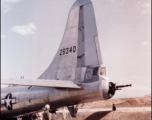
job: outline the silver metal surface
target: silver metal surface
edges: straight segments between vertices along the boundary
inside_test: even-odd
[[[98,100],[103,100],[105,99],[105,95],[107,95],[108,91],[108,87],[107,82],[103,81],[105,80],[101,80],[91,83],[83,83],[82,85],[83,89],[59,89],[55,88],[37,87],[33,87],[29,89],[27,88],[29,87],[22,87],[16,86],[8,88],[2,89],[1,98],[3,98],[5,97],[7,93],[12,93],[12,97],[16,97],[16,104],[13,104],[13,110],[8,110],[3,104],[1,107],[1,117],[10,117],[15,116],[22,115],[36,111],[42,110],[45,104],[49,104],[52,110],[60,107],[73,105],[81,103],[90,102]]]
[[[53,61],[50,65],[46,70],[38,79],[57,79],[61,80],[65,79],[68,80],[77,81],[77,78],[82,78],[77,74],[79,70],[81,71],[81,66],[82,68],[93,65],[99,65],[103,64],[102,61],[101,56],[97,30],[94,12],[93,6],[90,0],[77,0],[72,7],[69,13],[69,14],[64,34],[62,41],[60,45],[57,53]],[[72,52],[68,52],[71,48]],[[75,46],[75,50],[73,53],[74,48]],[[76,68],[80,68],[80,69],[78,69]]]
[[[103,100],[108,99],[112,96],[109,96],[109,82],[106,77],[103,76],[100,71],[103,65],[101,56],[97,30],[95,19],[94,12],[92,4],[90,0],[77,0],[72,7],[69,14],[65,31],[63,38],[56,55],[53,61],[40,77],[35,82],[31,80],[31,82],[25,80],[24,82],[19,80],[15,83],[12,79],[12,82],[4,81],[9,84],[13,83],[15,85],[31,85],[29,86],[13,86],[1,89],[1,117],[4,118],[23,115],[42,110],[45,104],[49,104],[51,109],[55,110],[60,107],[74,105],[87,102],[92,102],[98,100]],[[78,82],[81,89],[70,89],[69,87],[74,88],[78,88],[77,84],[74,84]],[[66,87],[68,88],[54,88],[57,87]],[[40,79],[44,79],[43,83]],[[42,87],[35,87],[37,86],[44,86]],[[49,79],[52,82],[48,82]]]
[[[80,87],[76,85],[76,84],[71,81],[63,80],[46,80],[42,79],[38,81],[37,80],[33,80],[27,79],[26,80],[22,79],[23,80],[19,79],[1,79],[1,84],[12,85],[28,86],[32,86],[45,87],[49,87],[64,88],[80,88]]]

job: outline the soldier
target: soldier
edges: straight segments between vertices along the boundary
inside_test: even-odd
[[[42,116],[43,116],[43,120],[54,120],[52,119],[52,115],[49,111],[50,107],[47,103],[47,105],[45,105],[45,110]]]
[[[114,103],[112,109],[114,112],[116,109],[116,107]]]

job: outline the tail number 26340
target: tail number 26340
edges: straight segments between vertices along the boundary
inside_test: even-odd
[[[63,55],[65,55],[71,53],[75,53],[76,51],[76,46],[75,46],[68,48],[69,47],[61,49],[60,50],[60,56]]]

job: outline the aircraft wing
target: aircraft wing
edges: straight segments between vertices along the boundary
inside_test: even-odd
[[[37,80],[39,79],[34,80],[30,79],[1,79],[1,84],[8,85],[12,85],[27,86],[34,86],[45,87],[49,87],[64,88],[75,88],[79,89],[78,88],[80,89],[80,87],[73,82],[72,81],[62,80],[47,80],[41,79]]]

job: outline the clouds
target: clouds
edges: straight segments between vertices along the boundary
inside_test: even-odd
[[[143,47],[151,47],[151,43],[148,41],[143,41],[142,44]]]
[[[13,5],[13,4],[18,3],[21,1],[19,0],[2,0],[1,3],[1,9],[3,13],[5,13],[11,10]]]
[[[16,26],[12,27],[13,32],[14,32],[20,35],[24,36],[28,35],[35,34],[36,27],[35,26],[33,23],[30,23],[26,25]]]
[[[143,47],[144,46],[147,46],[148,45],[148,41],[146,41],[142,42]]]
[[[142,15],[147,14],[151,14],[151,3],[146,2],[144,3],[139,2],[139,3],[136,4],[136,8],[140,10],[140,14]]]
[[[143,40],[142,45],[145,49],[146,50],[145,55],[151,57],[151,50],[150,52],[151,47],[151,43],[148,41],[144,41]]]

